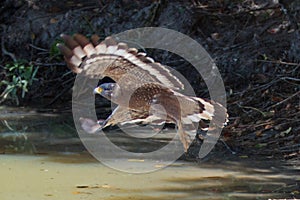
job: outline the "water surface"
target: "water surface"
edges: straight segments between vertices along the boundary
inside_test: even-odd
[[[204,199],[208,200],[229,199],[257,199],[282,198],[287,199],[300,198],[299,188],[300,180],[300,168],[297,159],[293,162],[280,160],[270,157],[253,157],[239,154],[233,155],[225,148],[213,151],[205,161],[188,161],[178,160],[168,167],[164,166],[159,160],[128,160],[121,157],[114,160],[118,165],[125,166],[129,163],[147,167],[151,165],[159,170],[151,173],[133,174],[117,171],[102,164],[90,155],[86,150],[77,136],[76,130],[73,128],[71,114],[48,114],[25,110],[0,109],[0,119],[1,123],[0,132],[0,200],[30,200],[37,199],[74,200],[78,199],[97,200],[103,199],[110,200],[133,200],[184,199]],[[133,145],[125,138],[120,138],[119,142],[128,146]],[[133,148],[147,148],[147,143],[141,143]]]

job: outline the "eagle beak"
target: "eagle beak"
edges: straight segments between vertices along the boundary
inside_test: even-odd
[[[101,94],[103,90],[101,87],[98,87],[94,89],[93,94]]]

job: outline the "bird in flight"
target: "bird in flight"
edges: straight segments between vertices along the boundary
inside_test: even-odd
[[[198,127],[199,122],[208,120],[212,121],[214,125],[221,128],[226,124],[228,116],[227,111],[222,105],[216,102],[197,97],[189,96],[180,93],[184,88],[184,84],[165,66],[155,61],[144,53],[134,48],[129,48],[127,44],[121,42],[117,43],[112,37],[108,37],[100,43],[98,35],[93,35],[90,40],[80,34],[76,34],[72,36],[61,34],[64,44],[58,44],[58,47],[63,55],[68,67],[74,72],[93,79],[102,79],[107,76],[115,82],[104,83],[94,89],[94,94],[99,94],[118,105],[106,120],[97,123],[90,119],[81,118],[82,127],[86,132],[93,133],[108,126],[139,123],[146,124],[151,124],[172,123],[176,124],[179,136],[184,148],[186,153],[192,140],[184,127]],[[202,129],[207,130],[207,126],[201,126]]]

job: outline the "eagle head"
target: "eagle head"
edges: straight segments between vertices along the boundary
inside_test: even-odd
[[[104,97],[110,100],[117,95],[119,90],[118,91],[119,87],[116,83],[104,83],[100,85],[94,89],[94,94],[99,94]]]

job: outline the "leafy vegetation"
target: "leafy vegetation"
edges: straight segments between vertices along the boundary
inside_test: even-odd
[[[11,99],[16,102],[17,105],[19,105],[19,97],[24,98],[26,93],[28,92],[28,88],[32,85],[34,80],[36,80],[35,77],[38,71],[38,67],[34,67],[32,64],[24,62],[25,61],[17,61],[19,62],[15,62],[8,64],[7,63],[4,67],[4,74],[5,74],[4,78],[0,83],[0,87],[5,89],[4,90],[0,96],[0,103],[6,100],[7,99]]]

